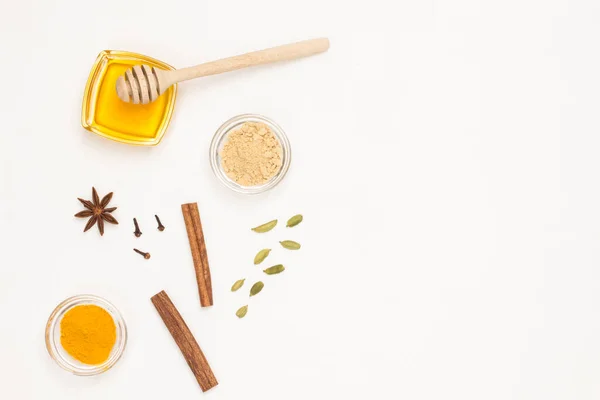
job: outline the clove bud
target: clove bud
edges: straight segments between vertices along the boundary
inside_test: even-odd
[[[136,218],[133,218],[133,220],[135,228],[134,234],[136,237],[140,237],[142,234],[141,230],[140,229],[137,221]]]
[[[157,219],[158,227],[157,229],[162,232],[163,230],[164,232],[165,228],[162,224],[158,216],[156,215],[155,214],[156,221]]]
[[[137,253],[141,255],[146,259],[150,259],[151,256],[150,253],[140,251],[140,250],[134,248],[133,250]]]

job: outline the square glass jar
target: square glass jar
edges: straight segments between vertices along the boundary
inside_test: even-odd
[[[91,70],[85,89],[82,108],[82,124],[84,128],[103,137],[123,143],[137,145],[153,146],[159,144],[167,129],[174,111],[177,89],[177,85],[173,85],[155,101],[146,105],[125,103],[118,98],[115,87],[117,78],[134,65],[145,64],[149,66],[166,70],[174,70],[173,67],[163,62],[141,54],[123,51],[105,50],[99,54]]]

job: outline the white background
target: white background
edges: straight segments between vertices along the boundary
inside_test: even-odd
[[[1,1],[0,33],[2,92],[0,99],[0,399],[142,399],[193,398],[220,399],[597,399],[600,395],[600,225],[599,156],[600,59],[598,55],[600,4],[595,0],[520,0],[280,1]],[[296,62],[241,71],[181,85],[173,122],[158,148],[138,148],[112,142],[83,130],[79,122],[83,89],[95,57],[102,49],[123,49],[144,53],[180,67],[320,35],[331,37],[330,53]],[[94,293],[112,301],[123,312],[131,334],[124,358],[108,373],[88,379],[67,374],[50,359],[43,344],[46,319],[59,301],[78,293]],[[207,155],[211,135],[228,117],[247,112],[261,113],[277,121],[290,136],[294,157],[289,175],[274,191],[258,197],[243,197],[230,192],[212,176]],[[221,385],[203,395],[149,299],[164,288],[192,328]],[[215,307],[201,310],[180,205],[196,201],[200,204],[212,271]],[[265,290],[251,301],[247,318],[238,321],[233,312],[248,301],[245,292],[229,293],[230,284],[243,276],[252,281],[262,277],[251,262],[257,249],[274,247],[269,262],[283,262],[288,268],[282,276],[265,277]],[[85,222],[72,216],[81,209],[76,197],[90,198],[92,184],[103,194],[113,190],[119,227],[107,226],[104,238],[95,230],[82,234]],[[303,212],[306,222],[291,231],[281,227],[266,235],[253,234],[248,228],[274,218],[284,219]],[[286,237],[304,244],[300,252],[283,252],[275,244]],[[138,240],[132,234],[131,218],[139,218],[144,235]],[[161,234],[155,230],[154,214],[159,213],[168,229]],[[153,253],[149,262],[132,251],[135,246]]]

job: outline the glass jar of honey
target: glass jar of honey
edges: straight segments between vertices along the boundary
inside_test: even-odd
[[[83,101],[82,112],[82,124],[84,128],[103,137],[123,143],[138,145],[154,146],[160,142],[170,122],[174,109],[177,90],[177,84],[171,87],[155,101],[145,105],[125,103],[118,98],[115,87],[117,78],[123,74],[128,69],[136,65],[142,64],[166,70],[175,70],[171,65],[147,56],[130,52],[106,50],[100,53],[93,66],[86,85]]]

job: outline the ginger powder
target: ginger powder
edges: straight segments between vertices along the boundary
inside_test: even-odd
[[[264,184],[277,175],[282,166],[282,145],[267,124],[252,122],[246,122],[239,128],[230,132],[220,154],[222,167],[228,177],[240,185],[245,186],[258,186]]]

